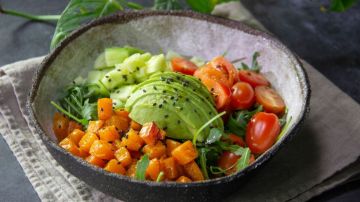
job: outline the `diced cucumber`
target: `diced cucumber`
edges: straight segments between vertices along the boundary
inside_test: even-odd
[[[88,84],[94,84],[89,86],[90,90],[94,91],[95,93],[103,95],[107,95],[108,93],[108,91],[103,85],[100,81],[108,71],[102,70],[103,71],[98,71],[94,70],[89,72],[88,75],[86,82]]]
[[[146,73],[149,75],[156,72],[160,72],[165,70],[167,66],[164,54],[160,54],[158,55],[152,56],[148,62],[147,60],[146,67],[147,65]]]
[[[147,61],[151,58],[151,54],[149,53],[139,54],[141,53],[136,53],[132,55],[124,60],[122,64],[116,65],[116,68],[125,69],[126,67],[130,73],[135,72],[140,68],[145,66]]]
[[[148,79],[149,76],[146,73],[146,67],[139,67],[141,68],[137,69],[134,75],[135,78],[137,83],[140,83]]]
[[[98,70],[106,68],[107,66],[105,59],[105,52],[101,54],[100,54],[97,58],[94,63],[94,69],[100,69]]]
[[[127,86],[123,86],[115,90],[110,94],[110,98],[113,99],[121,100],[121,101],[125,102],[128,98],[128,97],[131,93],[135,85],[125,85]]]
[[[112,99],[113,109],[118,109],[126,107],[125,106],[125,102],[122,101],[118,99]]]
[[[76,77],[73,81],[73,84],[78,85],[82,85],[87,81],[81,76]]]
[[[106,66],[114,66],[121,63],[130,56],[137,53],[142,54],[144,51],[135,48],[130,46],[126,46],[124,47],[114,47],[105,49],[104,56]]]
[[[135,82],[135,80],[133,76],[128,69],[129,68],[125,68],[119,69],[121,68],[115,68],[115,69],[111,71],[104,75],[104,76],[101,80],[101,81],[108,90],[111,91],[114,89],[124,85],[130,84],[134,84]]]
[[[205,65],[205,61],[202,59],[197,57],[193,57],[189,60],[198,66],[199,67],[200,67],[204,65]]]
[[[173,59],[175,57],[181,57],[181,58],[183,57],[179,54],[171,50],[167,52],[166,56],[166,60],[171,61],[171,59]]]

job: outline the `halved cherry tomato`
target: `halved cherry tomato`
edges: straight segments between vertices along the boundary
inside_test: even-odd
[[[242,110],[250,108],[254,103],[255,101],[255,96],[254,91],[251,85],[247,83],[243,82],[238,82],[234,84],[232,88],[231,103],[231,107],[236,110]]]
[[[203,77],[202,80],[202,82],[207,88],[213,96],[215,100],[217,110],[220,111],[223,109],[225,109],[230,103],[230,99],[231,93],[230,88],[223,84],[212,79],[207,77]]]
[[[235,172],[236,170],[236,166],[234,166],[234,165],[240,157],[241,156],[238,156],[234,153],[228,151],[224,151],[220,157],[218,161],[218,166],[226,171],[227,169],[226,174],[228,175]],[[229,169],[230,167],[231,169]],[[228,168],[229,170],[227,170]]]
[[[226,59],[222,56],[218,56],[214,58],[207,64],[207,65],[222,72],[227,78],[229,82],[230,85],[234,84],[237,80],[237,70],[232,63],[231,63]]]
[[[253,87],[255,88],[257,86],[269,86],[270,84],[268,80],[260,73],[257,73],[253,71],[247,70],[240,70],[238,74],[240,81],[243,81],[248,83]]]
[[[197,65],[190,61],[183,58],[176,57],[171,60],[171,62],[173,71],[178,72],[189,75],[193,75],[196,70],[198,69]]]
[[[209,78],[213,80],[221,83],[229,87],[233,86],[231,85],[226,75],[222,72],[216,69],[209,66],[204,66],[195,71],[194,76],[200,79],[201,80],[205,77]]]
[[[285,109],[285,104],[283,100],[279,94],[273,89],[267,86],[259,86],[255,88],[255,93],[256,101],[263,106],[264,110],[267,112],[274,113],[278,115],[282,115],[284,113]]]
[[[280,130],[280,125],[278,117],[272,113],[261,112],[257,112],[251,119],[247,126],[246,133],[246,144],[250,149],[252,153],[258,154],[262,154],[267,150],[275,143],[276,139],[279,134]]]

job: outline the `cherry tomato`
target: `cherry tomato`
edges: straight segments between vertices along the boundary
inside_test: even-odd
[[[234,134],[231,134],[228,136],[229,138],[233,143],[238,145],[242,147],[245,147],[245,143],[243,139],[243,138],[240,137]]]
[[[279,94],[273,89],[267,86],[259,86],[255,88],[255,93],[256,101],[263,106],[264,110],[267,112],[274,113],[278,115],[282,115],[284,113],[285,109],[285,104],[283,100]]]
[[[229,82],[229,86],[230,85],[234,84],[237,80],[237,70],[234,66],[233,64],[232,64],[226,59],[222,56],[218,56],[214,58],[207,64],[207,65],[222,72],[227,78]]]
[[[200,79],[201,80],[205,77],[210,78],[227,86],[229,87],[233,86],[229,83],[229,81],[225,74],[224,73],[214,68],[208,66],[204,66],[195,71],[194,76]]]
[[[257,86],[269,86],[270,84],[268,80],[260,73],[257,73],[253,71],[247,70],[240,70],[238,74],[240,81],[243,81],[248,83],[253,87],[255,88]]]
[[[212,95],[214,97],[216,105],[217,110],[220,111],[224,109],[230,104],[230,100],[231,94],[230,88],[223,84],[212,79],[207,77],[203,77],[202,79],[202,83],[205,85]]]
[[[231,103],[231,107],[235,110],[242,110],[250,108],[254,103],[255,101],[255,96],[254,91],[251,85],[247,83],[243,82],[238,82],[234,84],[232,88]]]
[[[220,157],[218,161],[218,166],[223,169],[229,169],[229,170],[226,171],[226,175],[228,175],[235,172],[236,170],[236,166],[234,166],[234,165],[240,157],[233,153],[228,151],[224,151]],[[230,169],[229,168],[231,167],[234,167]]]
[[[251,119],[247,126],[246,133],[246,144],[250,149],[252,153],[258,154],[262,154],[274,144],[278,135],[280,131],[280,124],[278,118],[275,114],[271,113],[261,112],[257,112]]]
[[[171,64],[172,64],[173,71],[178,72],[189,75],[193,75],[196,70],[198,69],[197,65],[196,65],[192,62],[183,58],[176,57],[171,60]]]

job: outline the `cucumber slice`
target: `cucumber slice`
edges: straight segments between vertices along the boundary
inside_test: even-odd
[[[148,74],[152,74],[156,72],[160,72],[165,70],[167,67],[167,66],[164,54],[160,54],[158,55],[152,56],[149,61],[148,60],[146,64],[147,66],[146,73]]]
[[[128,99],[128,97],[131,93],[135,85],[126,85],[128,86],[124,86],[117,89],[113,91],[110,95],[111,100],[112,99],[115,99],[120,100],[124,102]]]
[[[115,69],[109,72],[102,77],[101,81],[108,90],[110,91],[124,85],[130,84],[134,84],[135,82],[135,80],[128,68],[124,68],[120,69],[121,68],[115,68]]]
[[[118,64],[122,63],[125,59],[129,57],[129,53],[126,49],[117,47],[114,47],[110,48],[106,48],[104,54],[104,55],[106,66],[114,66],[117,64]]]
[[[97,57],[97,58],[94,63],[94,69],[96,69],[100,70],[108,67],[107,66],[105,59],[105,52],[101,54]]]
[[[112,99],[113,109],[120,109],[125,107],[125,102],[122,101],[118,99]]]
[[[103,71],[98,71],[94,70],[89,72],[86,81],[87,84],[93,84],[95,85],[90,85],[90,90],[95,92],[96,94],[107,95],[109,94],[108,91],[100,81],[104,76],[105,75],[106,75],[108,71],[102,70]]]

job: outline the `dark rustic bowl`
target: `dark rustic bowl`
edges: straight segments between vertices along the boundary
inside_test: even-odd
[[[263,32],[251,28],[238,22],[201,14],[186,11],[166,12],[145,11],[141,12],[125,12],[96,20],[76,31],[63,41],[42,63],[35,77],[28,103],[28,107],[33,121],[44,143],[52,155],[65,169],[91,186],[103,192],[123,200],[132,201],[211,201],[220,199],[227,194],[235,191],[247,180],[251,180],[248,175],[273,156],[280,147],[294,135],[302,124],[309,107],[310,89],[307,76],[299,61],[288,49],[272,36]],[[90,165],[83,160],[73,156],[57,145],[56,139],[52,130],[52,119],[55,109],[50,104],[50,100],[56,100],[61,97],[62,89],[79,75],[84,75],[92,68],[92,64],[97,55],[102,52],[105,47],[129,45],[155,53],[163,51],[173,50],[181,54],[198,56],[207,59],[227,52],[226,57],[232,60],[242,57],[246,57],[245,62],[250,62],[252,53],[258,50],[261,54],[259,61],[262,66],[262,71],[271,82],[273,87],[282,95],[288,108],[288,116],[293,118],[284,136],[270,149],[258,158],[254,163],[237,174],[206,181],[182,184],[174,183],[158,183],[147,181],[137,181],[121,175],[112,174],[94,166]]]

